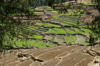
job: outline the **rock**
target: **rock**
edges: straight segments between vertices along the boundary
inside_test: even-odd
[[[98,63],[97,63],[92,66],[100,66],[100,64]]]
[[[81,50],[75,49],[77,50],[72,50],[72,52],[77,53],[83,53],[83,51]]]
[[[87,53],[88,53],[92,56],[97,56],[96,52],[92,51],[88,51]]]
[[[30,58],[24,57],[20,58],[17,59],[22,62],[29,59]]]
[[[83,50],[84,54],[85,53],[89,52],[87,50]]]
[[[20,52],[18,53],[17,54],[18,58],[23,57],[28,57],[29,55],[28,54],[24,54]]]
[[[87,66],[99,66],[100,64],[98,63],[90,62],[90,64],[89,62]]]
[[[95,63],[100,63],[100,56],[95,56],[94,58],[95,62],[94,60]]]

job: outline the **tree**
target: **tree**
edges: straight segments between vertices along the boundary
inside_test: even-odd
[[[4,47],[3,42],[5,41],[5,37],[6,35],[10,35],[10,38],[16,36],[18,36],[19,32],[19,31],[23,31],[24,28],[21,26],[23,25],[19,19],[14,19],[12,15],[14,13],[23,13],[21,12],[29,13],[29,5],[33,3],[32,2],[35,0],[5,0],[7,1],[3,0],[0,0],[0,48],[3,49]]]

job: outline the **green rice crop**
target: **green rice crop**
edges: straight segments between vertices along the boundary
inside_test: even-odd
[[[67,23],[61,23],[64,25],[69,26],[69,24]]]
[[[57,33],[54,29],[50,29],[50,32],[53,33]]]
[[[25,44],[25,40],[18,40],[16,43],[17,46],[20,47],[25,47],[23,45]]]
[[[92,33],[90,29],[81,29],[87,33],[87,34]]]
[[[32,46],[35,46],[41,42],[38,40],[34,40],[34,43],[33,41]]]
[[[52,13],[58,13],[58,11],[53,10]]]
[[[76,41],[76,37],[74,36],[70,36],[71,43],[74,43]]]
[[[76,28],[74,28],[75,32],[78,33],[83,33],[83,32]]]
[[[48,46],[52,47],[55,46],[54,44],[50,43],[48,43]]]
[[[54,28],[58,33],[62,34],[66,34],[66,31],[64,29]]]
[[[36,24],[47,26],[57,27],[61,27],[62,26],[54,24],[48,23],[43,23],[39,22]]]
[[[91,43],[86,42],[82,44],[86,45],[89,45]]]
[[[75,32],[71,30],[66,28],[67,33],[72,34],[76,33]]]
[[[65,39],[68,45],[70,42],[70,37],[65,37]]]
[[[31,30],[33,30],[37,28],[38,27],[32,26],[31,26],[26,29]]]
[[[41,42],[35,47],[46,48],[46,43],[42,42]]]
[[[41,39],[43,39],[43,36],[41,35],[35,35],[33,36],[29,36],[29,38]]]

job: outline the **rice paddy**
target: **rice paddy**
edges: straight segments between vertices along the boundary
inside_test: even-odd
[[[4,43],[5,46],[9,45],[8,44],[15,48],[20,47],[33,47],[46,48],[47,46],[50,47],[56,46],[57,44],[64,45],[71,44],[75,44],[73,43],[78,44],[89,45],[88,41],[89,41],[87,37],[80,34],[84,33],[88,34],[92,32],[91,31],[90,29],[86,29],[86,26],[84,25],[79,25],[79,27],[77,27],[77,20],[78,16],[73,16],[67,15],[73,13],[73,11],[71,11],[70,10],[68,14],[60,14],[55,16],[54,15],[52,19],[56,19],[53,21],[56,23],[48,22],[35,22],[37,23],[30,26],[29,24],[26,30],[27,32],[32,31],[28,34],[28,38],[27,36],[26,38],[27,34],[25,35],[19,35],[19,38],[15,38],[12,40],[10,41],[12,42],[7,43],[8,40],[9,42],[9,36],[6,36],[5,40],[7,40]],[[43,9],[41,9],[35,10],[37,11],[33,13],[39,13],[43,11],[44,10],[51,10],[52,13],[56,13],[59,11],[54,10],[50,7],[45,6]],[[75,12],[79,13],[79,11],[74,11]],[[14,15],[20,15],[18,14],[11,14]],[[81,12],[85,10],[80,10]],[[82,23],[81,20],[80,23]],[[23,12],[22,14],[24,14]],[[50,22],[50,19],[49,20]],[[63,25],[60,25],[61,24]]]

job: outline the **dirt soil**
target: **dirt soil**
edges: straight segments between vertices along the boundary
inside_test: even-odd
[[[90,65],[92,66],[99,63],[100,58],[99,53],[100,55],[100,45],[95,45],[91,51],[90,49],[92,48],[89,46],[82,46],[72,45],[70,46],[58,46],[45,48],[41,48],[25,49],[12,50],[8,50],[4,51],[7,53],[5,55],[1,55],[0,58],[0,66],[90,66]],[[17,57],[17,53],[19,53],[20,52],[26,54],[31,55],[37,59],[43,60],[42,62],[38,61],[35,61],[31,58],[27,56],[24,57],[24,56],[20,58]],[[96,58],[97,57],[99,58]]]
[[[99,65],[100,61],[99,62],[100,58],[100,45],[95,45],[91,51],[90,49],[92,48],[89,46],[82,46],[72,45],[70,46],[59,46],[44,48],[40,48],[26,49],[6,50],[4,56],[2,53],[0,56],[0,66],[99,66],[100,64]],[[24,57],[24,56],[20,58],[17,57],[17,53],[20,53],[18,52],[29,54],[27,55],[32,55],[34,57],[38,59],[43,60],[43,62],[38,61],[34,61],[32,58],[28,57]],[[37,14],[37,15],[41,15],[42,18],[47,16],[49,14],[51,16],[57,15],[59,14],[48,12],[46,10],[46,14],[42,13]],[[93,13],[96,11],[92,11]]]

